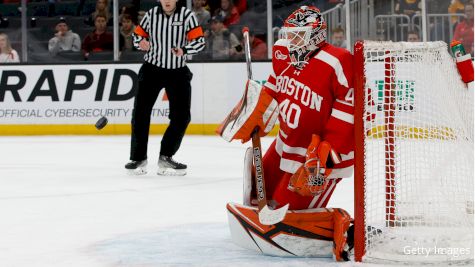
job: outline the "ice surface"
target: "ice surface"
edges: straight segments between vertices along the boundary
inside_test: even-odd
[[[161,136],[151,136],[149,148],[149,174],[142,176],[128,176],[122,166],[128,161],[129,147],[129,136],[54,136],[34,137],[0,137],[0,266],[94,267],[99,266],[320,266],[355,266],[355,263],[336,263],[329,259],[283,258],[264,256],[240,248],[231,243],[225,206],[228,201],[242,203],[242,178],[243,158],[246,146],[238,142],[228,143],[215,136],[185,136],[182,146],[175,159],[189,165],[189,174],[183,177],[162,177],[155,174]],[[353,214],[353,184],[351,179],[340,182],[328,206],[345,208]],[[263,147],[267,147],[272,142],[272,138],[262,138]]]

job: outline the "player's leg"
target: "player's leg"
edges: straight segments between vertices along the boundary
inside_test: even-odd
[[[166,88],[165,87],[169,101],[169,105],[170,111],[169,116],[170,122],[164,134],[161,144],[159,166],[159,174],[170,175],[185,175],[186,173],[187,166],[173,160],[172,157],[178,151],[188,125],[191,119],[190,108],[191,110],[191,84],[192,74],[188,67],[186,67],[179,70],[174,71],[174,75],[170,75]]]
[[[265,181],[266,190],[266,194],[268,199],[272,199],[272,196],[278,185],[282,177],[286,173],[280,170],[280,162],[281,158],[277,152],[275,148],[276,144],[276,140],[275,139],[266,152],[263,158],[263,162]]]
[[[146,172],[146,164],[149,133],[151,112],[162,86],[162,85],[156,83],[157,77],[161,75],[157,72],[158,68],[148,63],[144,63],[139,72],[138,83],[138,89],[135,97],[131,123],[132,127],[131,141],[130,162],[126,165],[126,169],[133,170],[134,173],[139,174]]]

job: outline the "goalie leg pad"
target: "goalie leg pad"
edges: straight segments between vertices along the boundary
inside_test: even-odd
[[[341,209],[334,209],[333,216],[334,214],[334,235],[333,233],[334,247],[333,252],[337,261],[349,261],[349,257],[348,253],[349,247],[347,243],[348,235],[348,230],[350,226],[351,217],[345,210]]]
[[[283,221],[273,225],[262,225],[259,221],[257,207],[250,207],[232,203],[228,203],[227,206],[229,225],[233,242],[240,246],[266,255],[290,257],[322,257],[329,258],[333,257],[336,231],[344,231],[346,224],[340,227],[336,225],[342,221],[340,215],[335,215],[336,212],[340,213],[346,211],[339,209],[314,209],[294,211],[288,211]],[[341,243],[347,240],[338,237],[338,248],[347,244]]]

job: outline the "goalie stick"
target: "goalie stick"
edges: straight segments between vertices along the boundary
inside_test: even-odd
[[[260,128],[256,127],[251,135],[252,139],[252,144],[253,158],[255,169],[256,188],[258,204],[259,214],[259,222],[265,225],[270,225],[275,224],[282,221],[284,218],[288,209],[289,204],[275,210],[270,209],[267,203],[264,175],[264,170],[262,164],[262,152],[260,138],[258,133]],[[252,80],[251,56],[250,52],[249,35],[249,30],[247,26],[242,29],[245,47],[245,53],[247,69],[248,79]],[[247,87],[244,93],[243,100],[246,99]]]

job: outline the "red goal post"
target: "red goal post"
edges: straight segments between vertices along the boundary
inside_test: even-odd
[[[453,59],[448,53],[447,45],[442,42],[419,43],[359,41],[354,45],[355,100],[355,261],[383,262],[436,262],[473,261],[473,88],[469,88],[460,80]],[[419,251],[427,252],[424,256]]]

